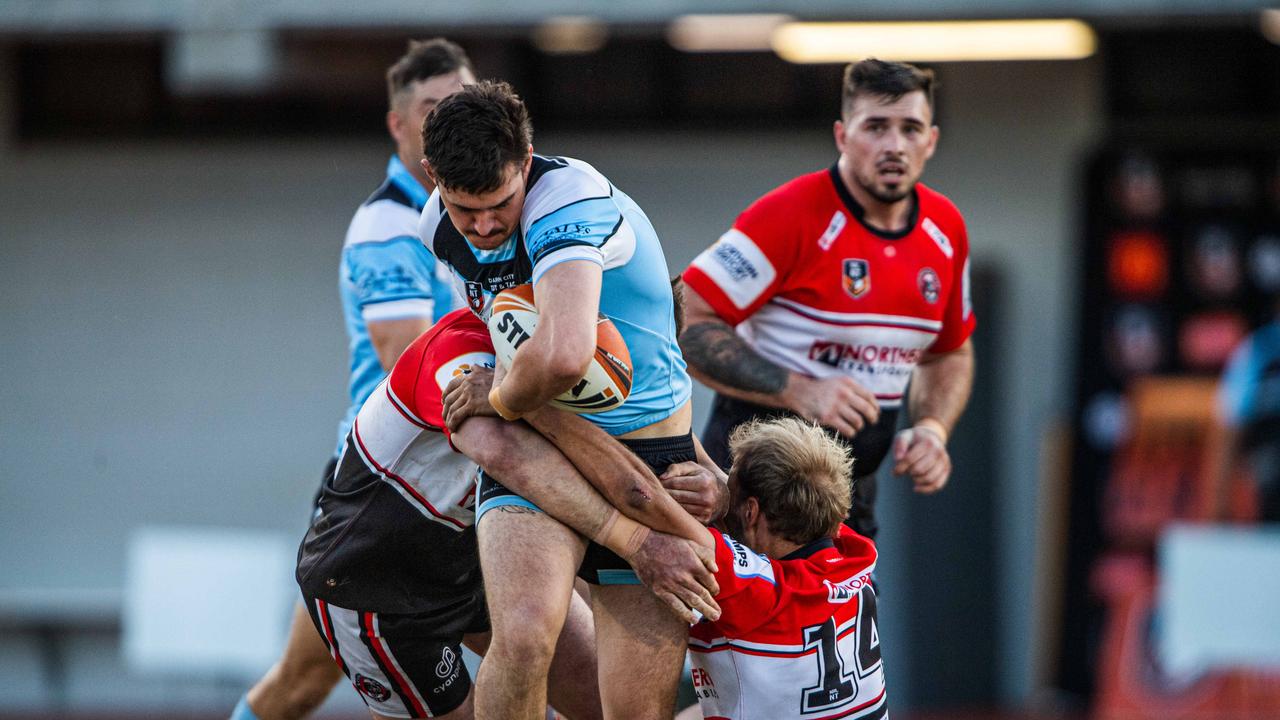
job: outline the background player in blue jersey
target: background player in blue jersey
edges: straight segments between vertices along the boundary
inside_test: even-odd
[[[1229,480],[1243,468],[1256,487],[1258,496],[1258,520],[1262,522],[1280,522],[1280,297],[1275,297],[1274,318],[1250,334],[1234,352],[1223,374],[1216,417],[1219,432],[1211,467],[1214,486],[1212,511],[1215,518],[1222,518],[1226,514]]]
[[[472,310],[486,316],[493,294],[519,284],[532,283],[540,317],[538,332],[518,350],[505,376],[499,376],[489,396],[491,409],[511,421],[539,408],[580,380],[595,350],[598,312],[610,316],[628,345],[635,370],[631,394],[624,406],[588,417],[656,470],[698,457],[690,430],[690,381],[677,344],[667,266],[656,233],[639,207],[591,166],[577,160],[533,155],[531,123],[523,103],[506,83],[481,82],[452,96],[433,111],[424,130],[425,168],[438,186],[423,214],[420,235],[436,257],[450,266]],[[476,715],[482,718],[536,718],[545,704],[546,670],[575,570],[591,584],[596,627],[602,704],[608,717],[670,718],[684,650],[685,625],[642,586],[622,558],[578,536],[528,502],[484,475],[478,499],[478,535],[494,637],[477,680]],[[477,423],[499,438],[503,425],[492,418],[473,417],[458,432],[477,432]],[[446,416],[455,428],[466,417],[446,407]],[[726,492],[714,478],[705,487],[709,495]]]
[[[443,99],[475,79],[470,61],[460,46],[441,38],[410,42],[407,52],[386,71],[389,101],[387,129],[397,148],[388,163],[386,180],[357,210],[348,229],[342,252],[339,283],[350,350],[350,408],[340,425],[337,446],[324,474],[326,479],[333,475],[336,458],[356,413],[407,346],[456,304],[445,274],[416,236],[417,219],[433,186],[417,160],[422,156],[422,125],[427,115]],[[304,717],[321,704],[342,676],[319,638],[303,605],[295,609],[287,646],[281,658],[241,700],[232,715],[233,720],[293,720]]]

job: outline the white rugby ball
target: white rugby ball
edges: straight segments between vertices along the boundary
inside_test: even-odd
[[[605,315],[600,315],[597,324],[597,347],[586,374],[574,387],[550,401],[551,405],[574,413],[585,414],[604,412],[621,406],[629,395],[632,385],[632,363],[627,346],[616,326]],[[532,285],[526,284],[500,291],[494,298],[488,329],[498,359],[508,368],[518,348],[534,335],[537,325],[538,317]]]

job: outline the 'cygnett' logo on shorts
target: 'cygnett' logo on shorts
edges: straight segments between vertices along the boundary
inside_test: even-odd
[[[456,673],[457,657],[452,647],[445,646],[443,650],[441,661],[436,665],[435,672],[437,676],[443,679],[448,678]]]

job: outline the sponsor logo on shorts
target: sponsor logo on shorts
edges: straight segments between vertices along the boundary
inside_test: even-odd
[[[377,702],[384,702],[391,697],[391,691],[379,682],[362,674],[357,673],[352,681],[355,688],[359,693]]]
[[[853,298],[861,298],[870,290],[869,264],[865,259],[849,258],[843,260],[843,272],[842,283],[845,291]]]
[[[941,284],[937,274],[931,267],[924,267],[918,275],[918,286],[922,295],[926,301],[932,304],[936,303],[940,296],[940,290]]]
[[[432,689],[432,694],[441,694],[450,688],[459,678],[462,666],[454,649],[450,646],[444,646],[441,659],[435,667],[435,674],[444,681]]]

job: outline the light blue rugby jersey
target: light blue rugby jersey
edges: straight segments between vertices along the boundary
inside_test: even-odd
[[[1220,416],[1229,424],[1239,426],[1263,419],[1280,419],[1280,320],[1276,320],[1257,329],[1234,351],[1222,377],[1218,400]]]
[[[414,317],[430,317],[433,322],[461,304],[453,293],[451,276],[446,267],[434,259],[417,236],[419,215],[429,196],[425,189],[407,170],[397,156],[393,155],[388,163],[386,180],[357,210],[348,228],[341,257],[339,282],[350,355],[349,393],[351,405],[340,425],[336,455],[340,450],[358,410],[385,375],[368,333],[367,322]]]
[[[568,260],[587,260],[603,267],[600,310],[615,323],[627,344],[634,365],[632,393],[620,408],[584,417],[616,436],[662,421],[689,400],[692,385],[677,343],[668,268],[657,234],[639,206],[591,166],[579,160],[535,155],[526,188],[526,197],[518,232],[497,249],[484,251],[471,247],[451,223],[438,194],[433,194],[422,214],[419,235],[433,254],[452,269],[457,290],[474,312],[487,320],[494,295],[503,289],[530,282],[536,283],[548,269]]]

